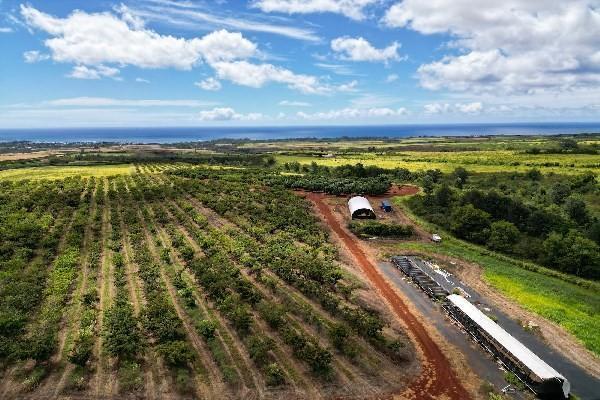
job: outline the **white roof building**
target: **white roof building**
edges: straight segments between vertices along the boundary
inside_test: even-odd
[[[359,196],[355,196],[348,201],[348,205],[352,219],[361,218],[372,219],[376,218],[375,212],[369,202],[365,197]]]
[[[559,378],[563,380],[562,387],[566,397],[570,391],[570,383],[559,373],[546,363],[530,350],[491,319],[482,312],[474,305],[460,295],[453,294],[446,297],[449,301],[492,337],[505,349],[537,376],[543,380],[549,380],[555,378]]]

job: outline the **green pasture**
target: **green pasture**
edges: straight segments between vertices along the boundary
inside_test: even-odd
[[[136,170],[132,164],[119,164],[117,165],[74,166],[50,166],[12,169],[0,171],[0,180],[21,180],[28,179],[32,180],[43,179],[48,179],[52,180],[75,176],[90,177],[100,177],[131,174]]]
[[[277,155],[276,160],[281,164],[292,162],[298,162],[302,164],[308,164],[315,162],[320,165],[333,166],[361,163],[365,165],[373,165],[385,168],[405,168],[413,170],[439,169],[443,172],[451,172],[457,167],[462,166],[471,172],[482,173],[505,172],[523,172],[536,168],[545,173],[551,172],[563,174],[578,174],[590,171],[600,175],[600,159],[599,155],[573,154],[532,155],[509,150],[501,150],[485,151],[427,152],[407,151],[400,154],[368,153],[337,155],[331,159],[312,155]]]

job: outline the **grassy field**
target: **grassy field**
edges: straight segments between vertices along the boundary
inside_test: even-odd
[[[536,168],[545,173],[579,174],[588,171],[600,174],[598,155],[574,154],[531,155],[509,150],[495,150],[491,151],[424,152],[408,151],[397,154],[373,153],[364,153],[340,155],[330,158],[308,155],[279,155],[275,157],[280,164],[288,162],[298,162],[302,164],[309,164],[315,162],[320,165],[335,166],[360,163],[367,165],[373,165],[385,168],[405,168],[413,170],[439,169],[443,172],[450,172],[461,166],[472,172],[484,173],[501,172],[523,172]]]
[[[53,166],[13,169],[0,171],[0,180],[20,180],[29,179],[33,180],[40,179],[61,179],[72,176],[93,177],[91,176],[100,177],[131,174],[135,168],[130,164],[122,164],[118,165],[79,166]]]
[[[415,150],[428,149],[435,151],[443,148],[457,150],[465,149],[482,150],[523,150],[536,147],[541,149],[555,147],[558,142],[556,137],[550,136],[499,136],[491,137],[423,137],[380,139],[367,139],[311,140],[279,141],[250,141],[233,145],[234,147],[248,149],[291,151],[308,150],[329,152],[374,149],[378,151],[397,149]],[[598,144],[599,140],[596,136],[583,139],[576,137],[572,138],[582,145],[593,145]],[[225,144],[221,147],[231,146]]]
[[[476,246],[454,238],[449,233],[442,233],[444,240],[441,244],[418,243],[402,243],[398,245],[403,250],[418,250],[430,253],[439,253],[465,260],[483,266],[484,278],[489,284],[526,309],[546,318],[562,326],[577,338],[590,350],[600,356],[600,292],[598,284],[590,281],[590,288],[583,287],[552,276],[522,268],[518,262]],[[410,212],[403,204],[404,199],[396,198],[395,202],[404,209],[411,219],[426,227],[433,227]],[[539,270],[545,270],[542,266]]]

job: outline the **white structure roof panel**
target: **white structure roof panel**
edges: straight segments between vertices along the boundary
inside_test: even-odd
[[[557,377],[565,378],[546,363],[525,346],[483,313],[475,306],[463,297],[458,295],[452,294],[447,297],[449,301],[463,312],[508,351],[541,379],[549,379]]]

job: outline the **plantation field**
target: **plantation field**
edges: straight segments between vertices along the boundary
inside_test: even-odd
[[[110,176],[131,174],[134,170],[133,164],[120,164],[118,165],[105,165],[83,166],[50,166],[27,168],[12,169],[0,171],[0,180],[48,179],[52,180],[78,176],[85,177],[105,177]]]
[[[552,136],[486,136],[484,137],[418,137],[383,139],[328,139],[314,140],[309,139],[299,140],[264,141],[253,141],[231,144],[220,144],[221,148],[254,149],[252,150],[289,152],[306,151],[317,151],[328,153],[339,151],[344,152],[385,151],[405,151],[409,150],[424,151],[440,151],[444,150],[457,151],[469,149],[475,151],[488,150],[505,150],[524,151],[532,148],[547,149],[557,146],[557,138]],[[596,136],[581,138],[573,135],[573,139],[582,145],[593,145],[597,147],[600,143],[600,139]]]
[[[567,276],[563,276],[539,266],[532,266],[545,273],[536,272],[523,268],[522,263],[516,261],[454,238],[448,232],[440,232],[444,239],[440,244],[416,242],[405,242],[398,245],[398,251],[416,250],[434,254],[443,254],[477,264],[483,268],[484,278],[490,285],[526,309],[560,325],[582,342],[586,348],[600,357],[600,285],[596,282],[581,280]],[[439,228],[432,226],[411,213],[403,203],[404,199],[396,198],[396,204],[417,223],[433,231],[439,231]]]
[[[404,151],[400,154],[369,153],[349,154],[339,154],[332,158],[308,155],[277,155],[276,159],[279,164],[298,162],[305,165],[314,162],[320,165],[333,167],[348,164],[361,163],[366,166],[371,165],[389,169],[396,168],[403,168],[420,171],[431,169],[439,169],[443,172],[451,172],[458,167],[463,167],[473,173],[517,172],[525,172],[535,168],[544,173],[579,174],[590,171],[600,176],[600,161],[598,155],[578,154],[525,154],[521,152],[506,150],[497,150],[485,151],[474,151],[436,152]]]
[[[0,265],[0,397],[4,399],[58,397],[209,399],[254,398],[380,397],[400,391],[412,377],[414,353],[410,340],[397,324],[392,324],[377,306],[366,305],[370,290],[344,265],[305,200],[284,189],[267,187],[248,181],[240,181],[235,170],[192,169],[166,164],[141,164],[102,171],[121,171],[120,175],[27,180],[6,178],[0,184],[0,233],[2,237]]]

